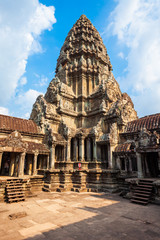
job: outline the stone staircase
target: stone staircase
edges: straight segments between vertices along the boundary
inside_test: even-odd
[[[134,190],[133,195],[131,199],[131,202],[134,203],[146,205],[148,204],[151,198],[153,186],[153,180],[141,179],[143,180],[139,180],[139,183]]]
[[[9,203],[23,201],[25,200],[25,195],[23,190],[22,179],[8,179],[6,185],[6,201]]]

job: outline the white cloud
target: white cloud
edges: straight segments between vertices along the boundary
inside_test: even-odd
[[[135,107],[137,108],[140,115],[146,114],[150,114],[153,108],[155,112],[160,112],[160,108],[158,102],[160,102],[160,96],[159,92],[160,86],[160,69],[159,65],[160,61],[160,0],[136,0],[132,1],[124,0],[118,0],[118,4],[114,10],[111,14],[110,19],[110,24],[108,28],[111,32],[111,34],[117,36],[120,43],[127,47],[128,57],[127,55],[128,64],[126,77],[123,79],[123,86],[125,91],[129,90],[132,91],[132,95],[135,96]]]
[[[20,80],[20,85],[22,85],[22,86],[26,84],[27,82],[27,78],[26,77],[22,77]]]
[[[31,108],[34,103],[36,99],[39,95],[44,94],[42,93],[32,89],[29,89],[27,92],[23,93],[22,93],[17,96],[16,103],[17,104],[21,106],[21,108],[26,109],[27,109]]]
[[[33,89],[30,89],[26,92],[24,92],[20,94],[16,97],[15,102],[14,101],[16,108],[17,106],[19,110],[18,117],[27,118],[30,116],[31,111],[32,107],[36,100],[36,99],[39,95],[43,95],[44,94]]]
[[[53,6],[47,7],[39,2],[38,0],[7,0],[3,1],[0,1],[0,65],[0,101],[2,105],[7,102],[14,94],[15,90],[20,82],[19,79],[22,77],[26,70],[26,67],[29,55],[33,54],[33,53],[42,51],[41,45],[38,40],[41,33],[45,30],[51,30],[52,26],[56,21],[54,14],[55,10]]]
[[[124,53],[123,52],[119,52],[118,55],[120,58],[124,59]]]
[[[7,115],[9,115],[9,110],[8,109],[4,107],[0,107],[0,114]]]
[[[48,78],[43,75],[40,76],[39,74],[35,73],[34,74],[38,81],[37,82],[35,85],[36,86],[40,86],[41,87],[47,85],[48,81]]]

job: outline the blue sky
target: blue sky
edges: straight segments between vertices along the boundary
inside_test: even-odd
[[[131,97],[134,103],[139,116],[142,116],[155,113],[160,111],[159,103],[160,99],[160,70],[159,66],[160,60],[160,0],[136,0],[132,1],[124,0],[98,0],[65,1],[51,0],[14,0],[14,5],[12,0],[0,1],[0,33],[1,37],[0,42],[0,113],[24,118],[28,118],[32,109],[32,105],[39,94],[44,94],[50,82],[54,76],[57,58],[64,41],[69,31],[78,18],[83,14],[88,17],[99,32],[107,49],[109,55],[113,66],[113,73],[120,86],[122,92],[127,92]]]

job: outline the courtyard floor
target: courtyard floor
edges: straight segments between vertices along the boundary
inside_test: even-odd
[[[114,240],[144,240],[160,240],[160,206],[150,204],[146,206],[142,206],[130,203],[129,201],[116,195],[99,193],[76,193],[72,192],[60,193],[48,193],[42,192],[36,197],[27,199],[25,202],[14,203],[12,204],[0,203],[0,240],[19,240],[23,239],[32,240],[42,240],[40,239],[53,240],[107,240],[105,239]]]

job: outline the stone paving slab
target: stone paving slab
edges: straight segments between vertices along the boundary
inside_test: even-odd
[[[128,200],[121,198],[116,194],[92,193],[76,193],[72,192],[60,193],[45,193],[43,192],[36,197],[28,199],[24,202],[14,203],[12,204],[0,203],[0,240],[47,240],[53,239],[58,240],[75,240],[73,239],[82,240],[102,240],[107,239],[112,240],[160,240],[160,206],[152,205],[143,206],[130,203]],[[26,212],[27,216],[11,220],[7,217],[11,214],[17,214],[21,212]]]

